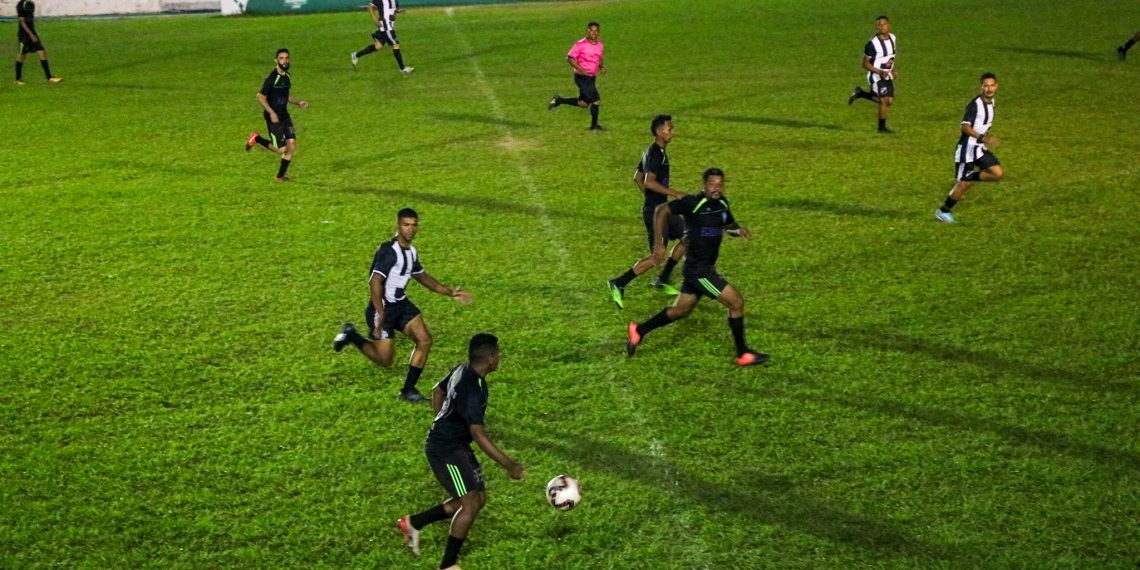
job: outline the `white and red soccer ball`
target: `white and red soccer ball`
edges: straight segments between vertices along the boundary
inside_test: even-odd
[[[579,482],[575,479],[566,475],[559,475],[550,480],[546,487],[546,491],[547,499],[550,505],[560,510],[565,511],[571,510],[581,502],[581,488]]]

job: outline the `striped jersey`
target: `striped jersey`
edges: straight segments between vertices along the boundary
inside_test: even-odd
[[[390,31],[394,29],[394,22],[396,18],[396,11],[398,8],[397,0],[371,0],[371,4],[377,9],[379,15],[378,30],[383,31]]]
[[[414,246],[403,248],[395,236],[379,246],[374,255],[369,280],[374,276],[378,275],[384,278],[384,303],[394,303],[406,298],[405,290],[409,280],[415,275],[421,274],[425,271],[419,261],[417,252]]]
[[[870,60],[873,66],[878,69],[887,70],[893,70],[895,61],[897,42],[896,37],[892,32],[887,39],[880,38],[877,34],[871,38],[864,48],[864,58]],[[867,76],[868,82],[875,83],[883,78],[877,74],[868,72]]]
[[[980,94],[972,100],[966,107],[961,124],[969,124],[980,135],[986,134],[992,125],[994,117],[994,104],[992,100],[987,104]],[[972,162],[978,159],[986,149],[983,143],[963,132],[960,137],[956,150],[956,162]]]

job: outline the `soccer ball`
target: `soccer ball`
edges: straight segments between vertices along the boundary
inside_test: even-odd
[[[549,482],[546,487],[546,491],[547,499],[550,505],[560,510],[567,511],[573,509],[577,504],[581,502],[581,489],[578,481],[571,477],[564,475],[558,475]]]

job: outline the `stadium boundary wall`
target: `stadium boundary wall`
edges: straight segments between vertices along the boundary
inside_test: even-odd
[[[245,13],[256,14],[345,11],[362,9],[366,5],[368,0],[221,0],[221,12],[226,15],[233,15]],[[399,0],[400,7],[455,5],[516,3],[535,0]]]
[[[221,11],[221,0],[53,0],[36,3],[36,17],[81,16],[147,14],[182,12]],[[0,0],[0,16],[15,18],[17,0]]]

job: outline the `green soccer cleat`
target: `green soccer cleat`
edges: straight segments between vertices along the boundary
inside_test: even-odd
[[[612,301],[616,304],[619,309],[624,309],[624,288],[619,286],[612,280],[607,282],[607,286],[609,290]]]

